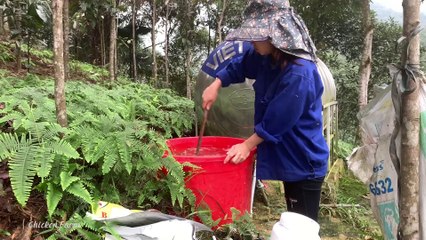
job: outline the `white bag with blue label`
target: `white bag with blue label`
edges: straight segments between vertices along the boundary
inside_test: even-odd
[[[393,91],[391,86],[389,86],[381,92],[371,101],[359,115],[362,130],[365,134],[366,144],[354,150],[348,161],[349,169],[362,181],[368,186],[371,197],[371,206],[374,214],[382,229],[383,235],[386,240],[397,240],[399,219],[398,196],[398,179],[400,152],[400,133],[398,124],[400,103],[399,95],[395,94],[398,86],[394,85]],[[419,158],[420,164],[419,168],[420,226],[420,231],[421,239],[425,239],[426,227],[426,155],[426,87],[423,75],[417,79],[419,81],[420,93],[419,101],[420,107],[420,154]],[[393,66],[389,66],[391,76],[396,77],[396,83],[401,83],[401,77],[400,70]]]
[[[376,95],[376,96],[359,114],[360,121],[365,140],[367,144],[354,150],[348,161],[349,169],[363,182],[367,185],[370,192],[370,197],[372,210],[382,230],[384,236],[386,240],[396,240],[399,221],[398,198],[398,175],[390,156],[389,149],[390,144],[394,127],[395,112],[393,106],[391,96],[391,86],[389,86]]]

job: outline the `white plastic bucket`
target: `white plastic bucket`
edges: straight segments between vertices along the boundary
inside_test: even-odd
[[[281,214],[280,221],[274,224],[272,231],[270,240],[320,240],[319,231],[320,227],[318,223],[310,218],[300,214],[292,212],[285,212]]]

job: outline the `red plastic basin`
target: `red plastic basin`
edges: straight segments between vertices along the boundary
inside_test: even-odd
[[[239,164],[227,163],[223,163],[228,149],[234,145],[243,142],[245,139],[227,137],[209,136],[203,137],[199,155],[195,155],[195,151],[199,137],[190,137],[178,138],[167,140],[167,144],[173,157],[180,163],[188,162],[198,166],[203,170],[197,170],[186,180],[186,187],[192,190],[196,198],[196,208],[205,204],[209,206],[214,221],[220,219],[219,226],[232,222],[232,216],[231,207],[236,208],[243,214],[250,212],[253,175],[254,154],[256,150],[253,150],[248,158],[243,162]]]

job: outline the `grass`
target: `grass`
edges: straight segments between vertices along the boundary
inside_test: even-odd
[[[321,212],[320,216],[321,234],[332,237],[341,237],[342,235],[346,237],[345,239],[367,239],[382,240],[383,238],[379,226],[373,216],[373,213],[371,209],[367,187],[354,176],[349,170],[345,169],[341,174],[337,191],[337,201],[334,205],[332,204],[322,205],[320,212]]]

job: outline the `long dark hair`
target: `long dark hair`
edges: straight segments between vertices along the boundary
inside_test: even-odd
[[[276,47],[272,55],[276,65],[283,66],[290,62],[298,65],[302,65],[301,63],[296,60],[300,59],[300,58],[296,56],[285,52],[277,48]]]

